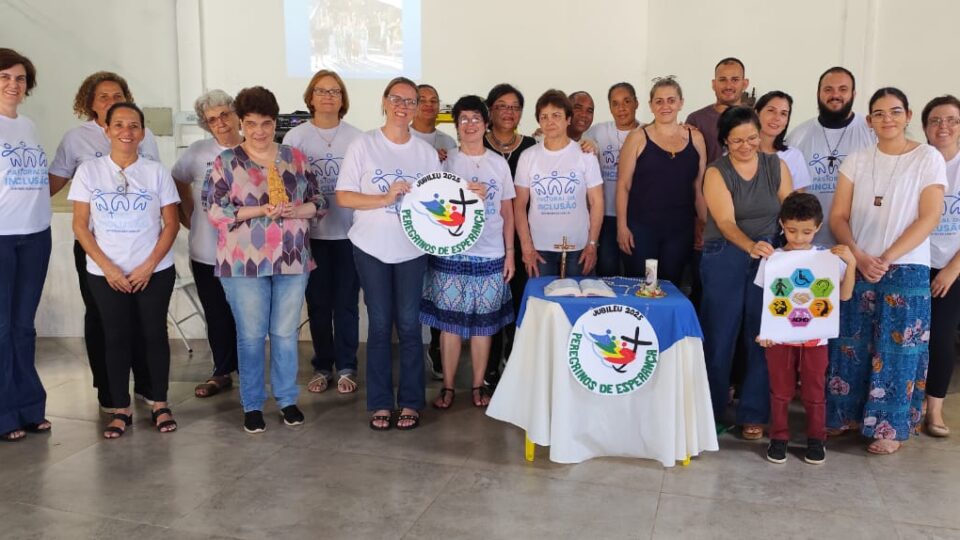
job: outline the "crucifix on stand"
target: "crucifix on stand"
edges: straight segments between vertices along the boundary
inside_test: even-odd
[[[566,278],[566,260],[567,252],[573,249],[575,245],[568,243],[567,236],[562,236],[562,242],[553,246],[555,249],[559,249],[561,253],[560,279]]]

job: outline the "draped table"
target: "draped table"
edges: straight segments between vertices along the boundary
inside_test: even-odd
[[[594,457],[617,456],[655,459],[668,467],[706,451],[717,451],[718,447],[702,346],[702,332],[693,306],[677,288],[668,282],[660,282],[667,296],[658,300],[635,296],[640,281],[627,278],[604,278],[605,282],[617,293],[617,297],[545,297],[543,288],[555,278],[530,278],[524,293],[513,349],[487,411],[490,417],[513,424],[525,430],[530,441],[550,448],[550,460],[559,463],[578,463]],[[637,390],[625,395],[599,395],[580,385],[568,366],[568,342],[573,325],[584,312],[609,304],[619,304],[635,308],[647,318],[656,333],[660,351],[657,366],[647,382]]]

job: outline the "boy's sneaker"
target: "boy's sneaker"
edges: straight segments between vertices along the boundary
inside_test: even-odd
[[[296,405],[290,405],[281,409],[281,417],[284,423],[288,426],[295,426],[303,424],[305,419],[304,415]]]
[[[804,458],[804,461],[810,464],[819,465],[823,464],[825,461],[825,450],[824,441],[815,439],[808,439],[807,447]]]
[[[243,428],[248,433],[255,434],[265,432],[266,426],[262,412],[257,410],[244,412],[244,423]]]
[[[443,370],[440,350],[431,346],[428,346],[427,351],[427,366],[434,380],[443,380]]]
[[[766,454],[768,461],[779,464],[786,463],[787,440],[783,440],[771,439]]]

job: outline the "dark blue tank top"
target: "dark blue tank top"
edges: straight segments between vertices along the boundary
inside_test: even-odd
[[[660,147],[652,140],[644,127],[647,142],[641,153],[637,158],[627,205],[627,222],[663,230],[693,227],[696,214],[694,185],[699,169],[700,156],[692,141],[692,135],[688,132],[688,144],[679,152],[675,153],[667,151]]]

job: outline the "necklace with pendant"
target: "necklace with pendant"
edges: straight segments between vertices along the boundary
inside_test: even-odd
[[[876,207],[881,207],[886,193],[887,192],[896,172],[900,160],[910,141],[905,141],[904,145],[898,155],[893,168],[884,187],[883,193],[878,195],[877,190],[876,162],[878,151],[878,145],[875,147],[872,176],[874,200],[872,204]]]
[[[336,138],[338,134],[339,130],[342,125],[343,124],[339,123],[338,124],[333,133],[333,136],[329,139],[323,136],[322,132],[322,128],[316,127],[318,136],[326,143],[328,148],[332,147],[332,143]]]
[[[827,158],[828,162],[828,166],[833,167],[836,161],[839,161],[838,153],[839,147],[850,124],[844,127],[838,140],[835,146],[831,149],[828,137],[827,136],[825,128],[821,125],[822,133],[827,147],[828,153]]]

